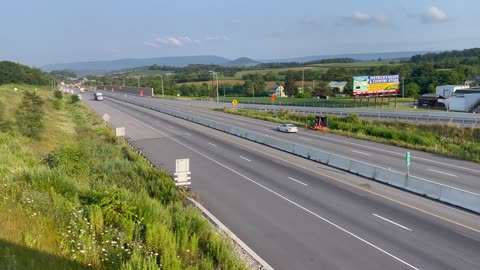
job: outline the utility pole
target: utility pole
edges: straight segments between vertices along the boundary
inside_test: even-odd
[[[304,92],[304,64],[303,62],[302,71],[302,92]]]
[[[252,98],[254,98],[255,87],[255,83],[253,81],[253,89]]]
[[[212,72],[212,77],[215,76],[216,80],[216,89],[217,103],[219,102],[219,98],[218,83],[218,75],[217,73],[213,71],[209,71],[211,74]]]
[[[160,75],[161,81],[162,93],[162,97],[164,97],[164,86],[163,77],[164,76]]]
[[[402,76],[402,98],[406,97],[405,96],[404,89],[404,79]]]
[[[312,93],[315,91],[314,88],[315,90],[314,86],[315,80],[313,80],[312,83]]]
[[[137,87],[140,87],[139,81],[140,77],[138,75],[137,80]]]

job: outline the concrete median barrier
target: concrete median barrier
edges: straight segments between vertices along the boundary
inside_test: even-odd
[[[339,156],[334,155],[330,155],[329,161],[328,164],[329,165],[342,170],[349,171],[350,167],[350,160]]]
[[[442,188],[442,185],[419,178],[412,176],[408,176],[407,179],[406,183],[404,187],[405,189],[428,197],[434,199],[440,199],[441,192]]]
[[[130,98],[107,93],[107,96],[132,104],[144,107],[176,117],[196,123],[265,145],[321,163],[371,179],[413,192],[427,197],[467,209],[475,212],[480,213],[480,195],[440,184],[424,179],[398,172],[342,157],[315,149],[287,142],[283,140],[260,134],[240,128],[210,120],[186,113],[174,111],[159,107],[159,104],[147,104],[147,101],[141,101],[137,98]]]

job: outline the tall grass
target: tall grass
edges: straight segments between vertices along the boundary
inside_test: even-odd
[[[342,135],[349,135],[357,138],[399,146],[407,148],[420,150],[461,159],[477,162],[480,162],[480,129],[473,127],[467,128],[458,126],[452,123],[448,124],[441,124],[427,125],[396,121],[377,121],[361,119],[355,114],[351,114],[345,117],[328,116],[329,124],[329,132]],[[281,112],[264,112],[249,110],[232,110],[224,108],[215,110],[273,122],[284,123],[292,123],[302,127],[306,126],[310,127],[314,125],[315,115],[301,114],[287,111]]]
[[[217,233],[197,209],[186,206],[187,191],[176,187],[169,175],[162,171],[151,167],[114,136],[94,114],[79,103],[65,102],[59,97],[63,105],[58,111],[53,103],[42,103],[46,124],[45,129],[37,129],[38,137],[32,138],[13,127],[0,135],[0,241],[0,266],[15,269],[245,269],[245,264],[239,260],[226,240]],[[38,91],[38,96],[47,100],[51,94],[45,91]],[[21,110],[24,105],[19,101],[20,107],[12,109]],[[20,120],[12,118],[13,123]]]

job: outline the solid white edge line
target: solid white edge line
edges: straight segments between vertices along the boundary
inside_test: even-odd
[[[218,146],[212,143],[207,143],[215,147],[216,147]]]
[[[451,174],[435,170],[431,169],[427,169],[428,171],[435,172],[440,174],[444,174],[445,175],[454,177],[458,178],[458,176],[456,175]]]
[[[396,260],[411,268],[416,270],[420,270],[420,269],[412,265],[388,252],[375,245],[351,232],[344,228],[325,218],[303,206],[291,200],[277,192],[263,185],[248,177],[220,162],[212,158],[189,146],[177,140],[172,137],[168,136],[155,128],[140,121],[110,106],[113,109],[125,115],[135,121],[167,137],[181,145],[206,158],[217,164],[249,181],[266,190],[312,215],[351,236],[375,249],[386,255],[387,255]]]
[[[404,156],[406,154],[392,151],[375,147],[371,146],[363,145],[357,143],[353,143],[331,138],[321,137],[324,139],[333,141],[341,143],[350,144],[359,147],[376,150],[387,153]],[[416,159],[443,165],[453,167],[459,169],[463,169],[475,172],[479,172],[480,174],[480,170],[473,169],[461,166],[446,163],[429,159],[411,155],[412,160]],[[318,135],[309,134],[312,136],[316,136]]]
[[[307,186],[309,185],[302,182],[291,177],[288,177],[289,179],[296,182],[301,184],[305,186]]]
[[[186,135],[191,136],[193,136],[189,133],[185,133]]]
[[[372,213],[372,215],[383,220],[395,225],[403,229],[410,231],[412,231],[412,230],[404,226],[392,221],[388,219],[378,215],[374,213]]]
[[[251,162],[251,160],[242,156],[239,157],[249,162]]]
[[[310,141],[312,140],[301,136],[298,136],[298,138],[306,141]]]
[[[380,151],[396,155],[399,155],[404,156],[404,154],[388,150],[366,145],[361,145],[357,143],[348,142],[346,141],[333,138],[331,138],[321,137],[324,139],[334,141],[341,143],[350,144],[359,147],[377,150]],[[479,172],[480,174],[480,170],[477,170],[461,166],[451,164],[433,160],[416,156],[412,156],[412,160],[417,159],[439,164],[457,168],[459,169],[463,169],[475,172]],[[317,137],[319,135],[308,134],[308,135]],[[238,124],[243,125],[247,125],[244,123],[239,122]],[[256,119],[252,118],[250,119],[261,121],[260,119]],[[248,124],[256,124],[252,122]],[[176,104],[172,105],[175,106],[179,106]]]
[[[340,155],[332,153],[327,151],[321,150],[322,152],[336,156],[354,161],[375,167],[399,173],[404,174],[404,172],[400,172],[389,168],[388,169],[383,167],[354,159],[350,158]],[[415,176],[418,178],[428,182],[443,186],[464,192],[476,195],[480,195],[474,192],[461,189],[462,188],[455,187],[440,183],[430,180]],[[313,148],[300,144],[296,145],[311,149],[317,150],[317,148]],[[129,104],[146,108],[146,107],[120,100],[121,102],[125,102]],[[275,139],[289,143],[288,142],[277,137]],[[473,169],[465,168],[464,169],[475,171],[477,171]],[[258,134],[253,131],[245,129],[247,131],[254,132],[252,133]],[[267,134],[260,134],[268,137],[270,136]],[[381,150],[383,149],[379,149],[372,147],[368,147],[374,149]],[[452,166],[456,167],[463,168],[463,167],[451,165]],[[444,163],[438,162],[435,163],[439,163],[443,164]],[[170,114],[165,113],[164,114],[168,115]],[[382,150],[388,152],[390,151],[384,150]],[[204,118],[204,119],[209,120],[209,119]],[[411,176],[414,176],[414,175],[411,174]],[[215,120],[211,120],[209,121],[213,121]],[[419,158],[417,159],[421,159],[423,158]]]
[[[187,201],[188,200],[195,206],[203,212],[211,222],[215,224],[215,226],[221,229],[243,249],[260,264],[267,270],[273,270],[273,267],[271,266],[264,260],[238,237],[227,227],[217,218],[209,211],[203,206],[192,198],[187,197]]]
[[[370,156],[370,154],[359,151],[354,150],[350,150],[353,152],[364,155],[369,156]]]

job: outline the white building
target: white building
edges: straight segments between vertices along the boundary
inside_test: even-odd
[[[461,89],[455,89],[455,93],[453,95],[446,97],[448,98],[437,101],[441,103],[444,103],[447,110],[464,112],[468,112],[479,111],[480,107],[480,88],[463,88]]]
[[[442,85],[436,87],[436,95],[438,96],[449,97],[454,95],[457,90],[466,89],[470,87],[467,85]]]
[[[275,95],[277,97],[286,97],[286,95],[284,91],[284,87],[280,85],[273,85],[269,90],[269,96]]]
[[[338,87],[339,93],[343,93],[344,89],[348,82],[344,81],[333,81],[329,82],[329,86],[333,89]]]

